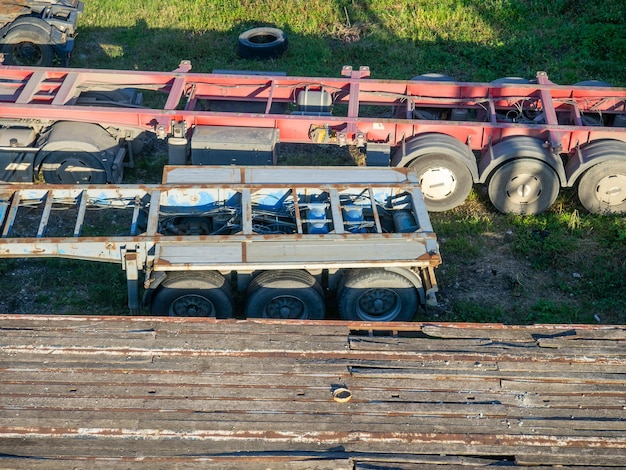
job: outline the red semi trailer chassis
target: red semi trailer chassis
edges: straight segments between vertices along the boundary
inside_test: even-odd
[[[368,165],[410,166],[417,172],[429,211],[443,211],[463,203],[474,183],[487,183],[490,200],[502,212],[533,214],[544,211],[554,202],[560,187],[578,186],[579,198],[587,210],[597,213],[626,213],[626,90],[595,81],[566,86],[554,85],[543,71],[533,80],[504,79],[489,83],[441,81],[427,75],[408,80],[382,80],[369,78],[369,69],[344,67],[341,78],[315,77],[292,77],[248,72],[190,73],[190,62],[182,62],[174,72],[158,72],[0,67],[0,180],[27,182],[39,176],[52,183],[120,183],[124,162],[147,131],[168,139],[171,163],[240,164],[247,147],[263,146],[259,163],[273,163],[276,142],[364,146]],[[223,135],[235,136],[230,145],[223,142]],[[141,104],[138,91],[151,106]],[[219,144],[227,146],[218,152]]]

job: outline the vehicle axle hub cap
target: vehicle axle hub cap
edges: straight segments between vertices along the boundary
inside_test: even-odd
[[[360,318],[367,321],[390,321],[395,318],[401,309],[401,303],[400,299],[395,291],[391,289],[379,288],[374,289],[370,289],[363,293],[358,300],[357,311]]]
[[[506,187],[506,194],[510,201],[519,204],[527,204],[535,202],[540,196],[543,190],[541,180],[534,175],[528,174],[519,174],[511,178]]]
[[[305,304],[297,297],[287,295],[274,298],[267,305],[265,312],[265,316],[268,318],[291,319],[306,319],[307,315],[307,310]]]
[[[457,184],[457,180],[455,174],[447,168],[443,167],[428,168],[421,176],[420,183],[425,196],[432,200],[440,200],[444,199],[454,192]]]
[[[207,317],[214,316],[215,312],[213,304],[205,297],[198,295],[186,295],[173,302],[170,308],[170,316],[183,317]]]
[[[616,174],[604,178],[599,181],[596,187],[596,196],[599,201],[610,206],[622,204],[626,199],[626,175]]]

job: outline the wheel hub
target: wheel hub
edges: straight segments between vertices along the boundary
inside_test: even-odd
[[[457,183],[456,175],[449,169],[444,167],[434,167],[426,170],[420,177],[420,183],[425,196],[432,200],[443,200],[455,191]]]
[[[538,200],[543,190],[541,180],[534,175],[530,174],[519,174],[512,177],[506,186],[506,194],[510,201],[519,204],[529,204]]]
[[[29,42],[21,42],[23,43],[16,44],[13,49],[13,56],[16,61],[21,65],[36,65],[40,62],[41,58],[41,52],[39,48],[34,44]]]
[[[189,294],[179,298],[171,304],[169,314],[176,317],[208,317],[215,316],[215,310],[213,304],[205,297],[194,294]]]
[[[269,302],[266,307],[264,316],[267,318],[286,319],[307,319],[307,310],[305,304],[298,298],[294,296],[285,295],[283,296],[276,297]]]
[[[604,204],[611,206],[621,205],[626,200],[626,196],[624,188],[626,188],[626,175],[616,174],[601,179],[596,186],[596,193],[598,200]]]
[[[360,296],[357,306],[359,317],[367,321],[389,321],[397,315],[401,308],[401,303],[397,293],[391,289],[379,288],[374,289],[369,289]]]

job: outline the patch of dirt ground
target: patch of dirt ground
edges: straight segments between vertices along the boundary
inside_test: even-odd
[[[486,233],[481,236],[482,249],[479,256],[468,261],[459,255],[446,255],[446,239],[439,240],[443,263],[437,271],[440,289],[438,296],[439,305],[427,308],[427,318],[450,321],[490,321],[516,324],[533,322],[532,309],[539,302],[557,305],[570,304],[574,309],[575,303],[573,299],[554,286],[554,273],[538,270],[532,267],[530,260],[522,258],[513,252],[512,234],[506,233]]]

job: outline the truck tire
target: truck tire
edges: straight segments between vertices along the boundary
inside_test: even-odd
[[[37,167],[41,169],[42,176],[47,184],[102,184],[116,180],[113,167],[114,159],[119,149],[119,142],[99,125],[90,123],[62,121],[56,123],[44,134],[40,138],[38,144],[42,147],[37,156]]]
[[[105,184],[107,181],[107,175],[106,171],[99,160],[93,155],[89,153],[78,151],[64,150],[62,151],[51,151],[46,157],[42,166],[42,174],[46,183],[53,184]]]
[[[586,171],[581,178],[578,187],[578,193],[579,199],[584,207],[591,213],[602,214],[622,214],[626,213],[626,161],[607,161],[593,166]]]
[[[402,321],[411,321],[420,302],[420,298],[414,284],[407,278],[396,272],[387,271],[383,269],[355,269],[347,273],[338,294],[339,304],[339,314],[342,319],[348,321],[370,321],[379,322]]]
[[[426,73],[414,77],[410,80],[415,81],[423,81],[444,82],[454,82],[455,80],[451,77],[447,75],[438,73]]]
[[[11,29],[4,38],[1,50],[4,57],[4,65],[29,66],[41,66],[45,67],[53,65],[54,53],[52,46],[49,43],[49,38],[42,29],[32,25],[22,24]]]
[[[559,181],[556,173],[547,163],[537,160],[521,158],[507,161],[494,172],[488,184],[488,194],[493,205],[502,213],[522,214],[527,215],[539,214],[549,208],[556,199],[559,189]]]
[[[420,156],[409,165],[417,174],[424,196],[427,209],[432,212],[440,212],[452,209],[464,203],[472,188],[472,178],[468,169],[458,158],[443,153]]]
[[[256,318],[315,320],[320,320],[324,318],[326,313],[323,292],[321,288],[313,276],[304,271],[265,271],[253,279],[248,289],[248,298],[245,311],[247,317]]]
[[[205,272],[177,272],[169,273],[165,280],[161,283],[152,299],[151,306],[151,314],[157,316],[188,317],[204,317],[231,318],[233,314],[233,303],[230,291],[230,287],[223,276],[216,272],[209,271]]]
[[[511,76],[509,77],[503,77],[492,81],[491,84],[530,84],[531,82],[530,80],[522,77],[517,77]]]
[[[238,39],[238,55],[243,58],[249,59],[260,58],[276,58],[281,56],[287,48],[288,42],[285,32],[278,28],[264,27],[259,27],[248,30],[241,33]]]
[[[421,186],[427,210],[433,212],[440,212],[449,210],[463,204],[472,189],[473,181],[472,173],[464,161],[468,161],[467,148],[458,140],[450,136],[442,134],[423,134],[406,143],[405,148],[397,150],[399,154],[405,151],[406,155],[395,155],[393,160],[395,165],[401,160],[413,159],[406,165],[415,171]]]

